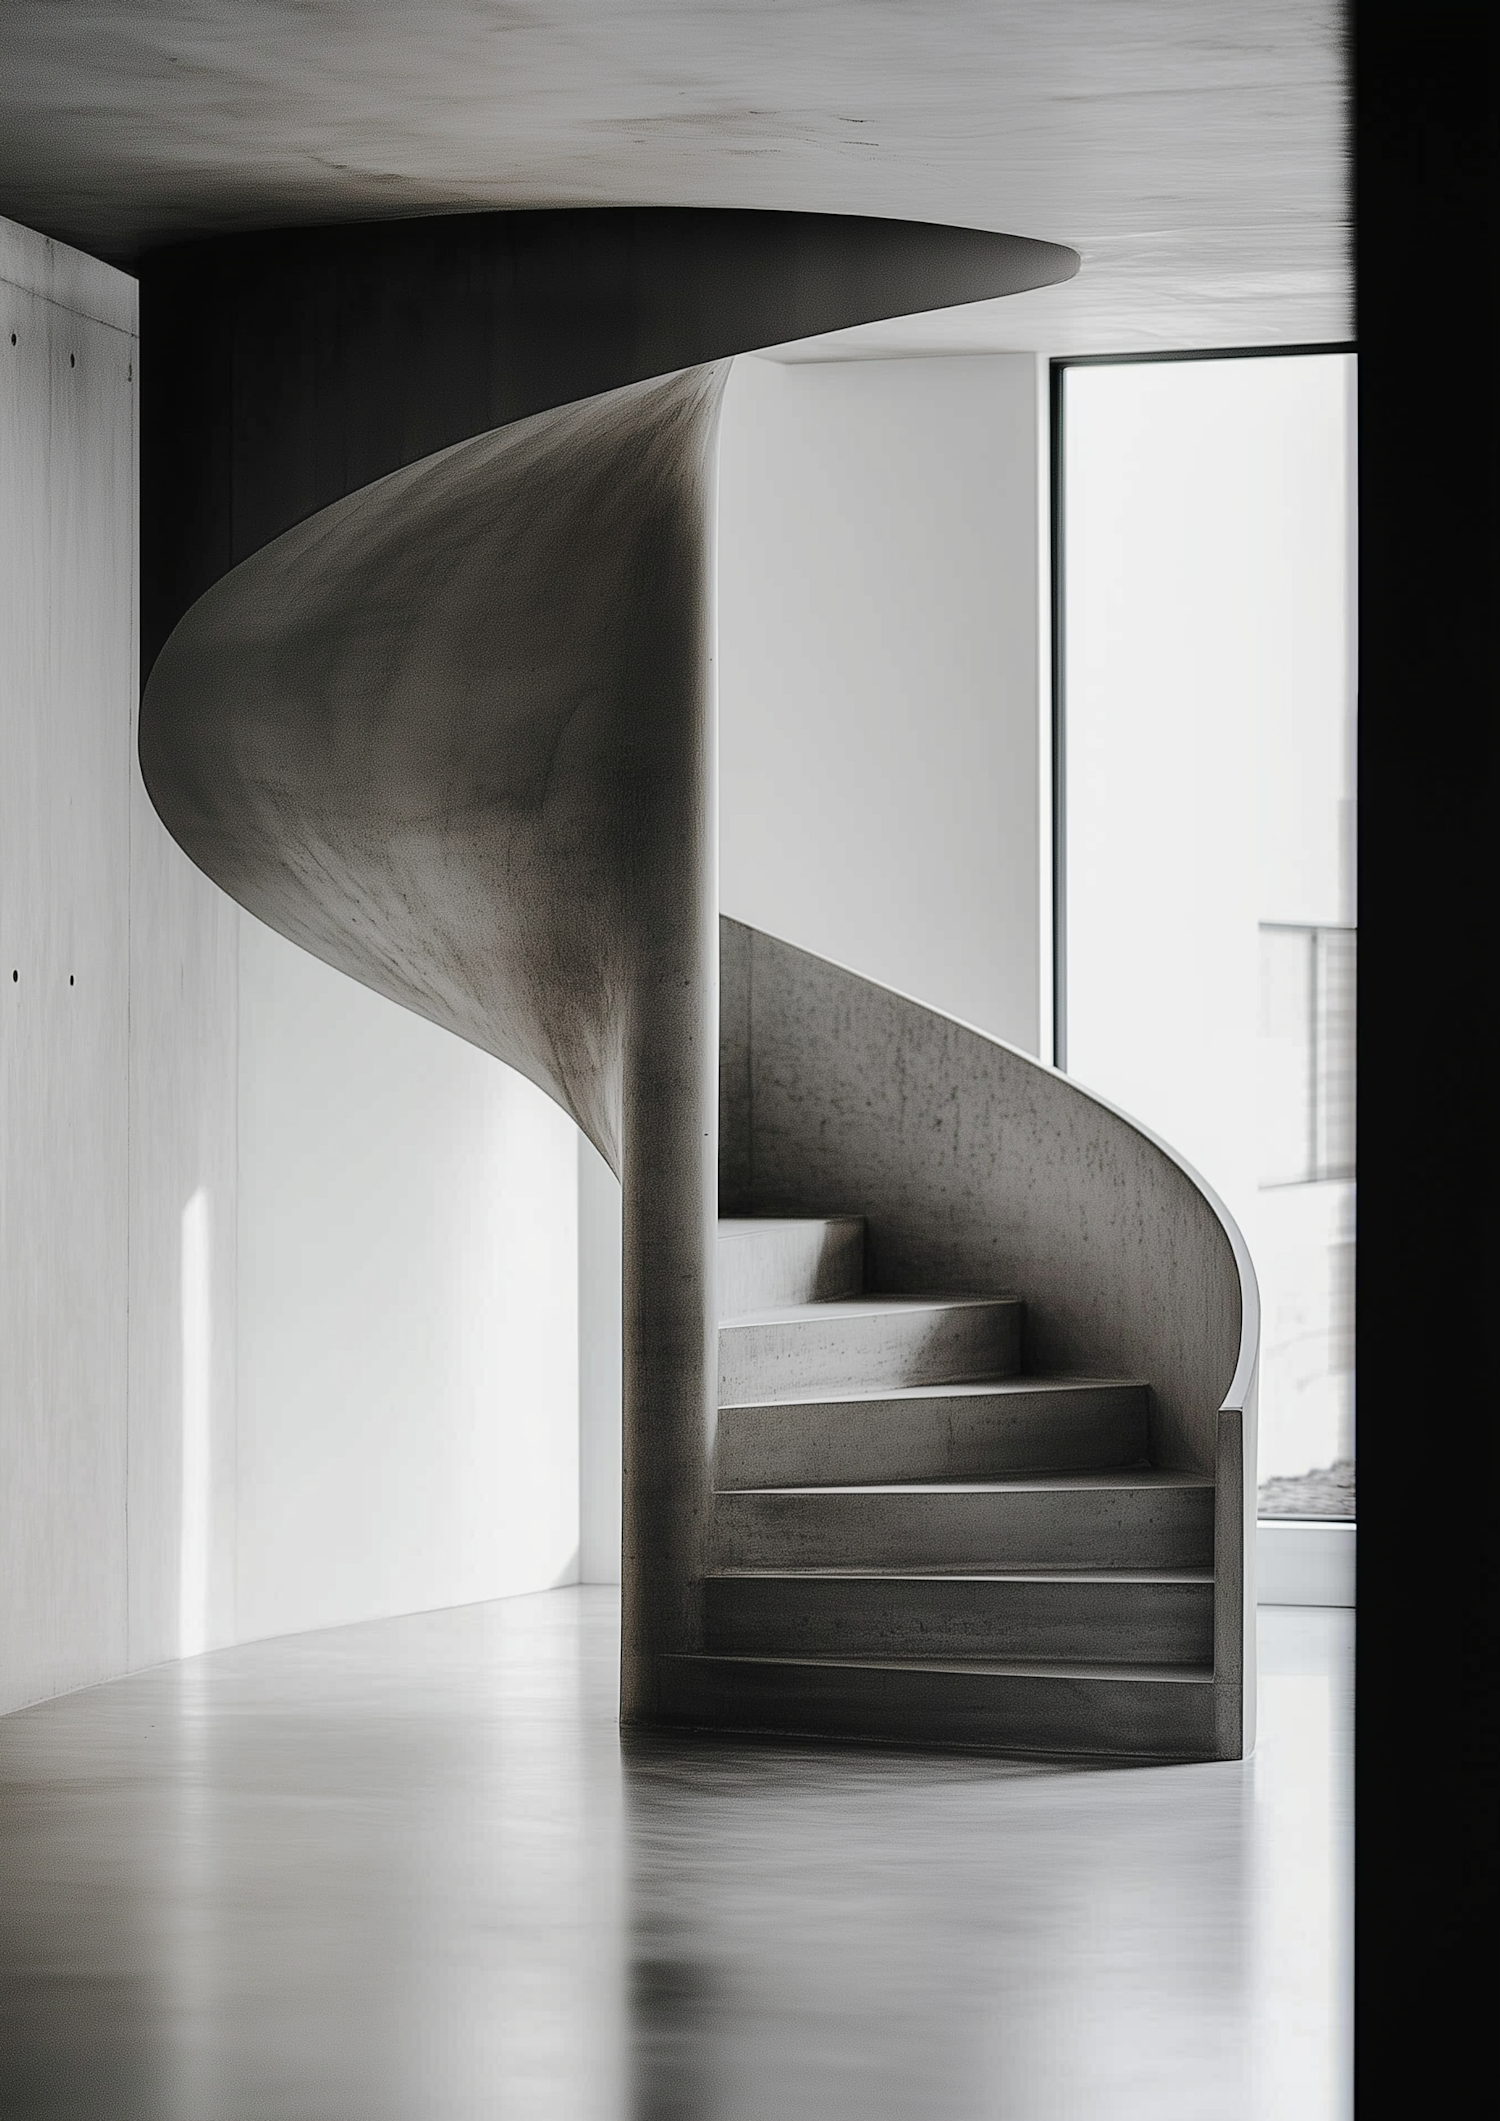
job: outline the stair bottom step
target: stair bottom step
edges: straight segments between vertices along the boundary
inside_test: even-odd
[[[666,1657],[657,1668],[657,1714],[662,1722],[680,1727],[795,1737],[829,1738],[964,1748],[1017,1756],[1074,1757],[1145,1761],[1204,1760],[1220,1756],[1215,1734],[1216,1690],[1208,1667],[1170,1667],[816,1658],[709,1654]]]
[[[1115,1680],[1123,1682],[1158,1681],[1191,1685],[1212,1684],[1212,1666],[1177,1664],[1136,1664],[1116,1661],[1031,1659],[949,1655],[925,1656],[879,1656],[772,1654],[749,1651],[706,1653],[715,1662],[744,1666],[798,1667],[818,1671],[983,1674],[1007,1678]]]
[[[1170,1572],[866,1572],[827,1570],[724,1572],[705,1580],[706,1648],[720,1654],[930,1665],[953,1662],[968,1666],[1181,1668],[1212,1663],[1213,1581],[1209,1570]]]

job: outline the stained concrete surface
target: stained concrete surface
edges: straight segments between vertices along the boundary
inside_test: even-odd
[[[0,1720],[0,2112],[21,2121],[468,2121],[468,2117],[631,2117],[631,2121],[1043,2121],[1085,2115],[1092,2121],[1334,2121],[1347,2114],[1350,1613],[1261,1613],[1262,1739],[1252,1760],[1132,1771],[1022,1765],[978,1756],[653,1737],[623,1744],[615,1720],[617,1595],[591,1586],[262,1643],[167,1666]]]
[[[125,261],[153,242],[222,230],[502,207],[655,203],[835,211],[1013,229],[1082,246],[1087,266],[1077,282],[972,310],[861,327],[836,342],[845,351],[910,354],[1040,346],[1056,353],[1301,343],[1346,338],[1351,328],[1344,17],[1332,0],[1048,0],[1048,5],[977,7],[965,0],[894,9],[886,0],[831,0],[798,10],[757,0],[726,8],[675,0],[537,0],[501,9],[490,0],[427,0],[420,12],[388,0],[14,0],[0,15],[0,209],[53,235]]]

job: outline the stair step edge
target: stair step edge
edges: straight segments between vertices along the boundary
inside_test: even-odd
[[[1127,1665],[1114,1663],[968,1659],[956,1658],[872,1657],[705,1651],[673,1654],[671,1661],[689,1664],[711,1663],[744,1666],[870,1672],[912,1673],[987,1678],[1020,1678],[1067,1681],[1211,1685],[1215,1676],[1211,1665]]]
[[[773,1307],[759,1311],[734,1314],[719,1321],[720,1332],[770,1325],[821,1324],[840,1318],[851,1320],[887,1316],[902,1316],[926,1310],[943,1311],[1019,1306],[1024,1300],[1015,1293],[896,1294],[869,1292],[858,1295]]]
[[[1126,1490],[1163,1491],[1213,1491],[1216,1484],[1212,1475],[1185,1474],[1149,1467],[1123,1468],[963,1480],[936,1479],[899,1482],[835,1482],[820,1484],[801,1483],[717,1488],[714,1492],[721,1496],[752,1495],[810,1496],[895,1494],[902,1495],[1065,1492],[1082,1494]]]
[[[887,1401],[918,1404],[924,1401],[986,1396],[1023,1397],[1028,1395],[1060,1397],[1091,1392],[1142,1392],[1148,1389],[1147,1381],[1133,1378],[1028,1375],[1021,1372],[989,1377],[972,1377],[922,1385],[863,1385],[810,1388],[759,1398],[722,1403],[720,1412],[838,1404],[873,1404]],[[741,1323],[738,1318],[720,1323]]]
[[[1046,1569],[984,1570],[961,1568],[950,1572],[936,1569],[884,1569],[826,1566],[809,1568],[728,1566],[705,1571],[701,1580],[711,1582],[752,1581],[809,1584],[822,1582],[917,1583],[1062,1583],[1080,1585],[1197,1585],[1211,1588],[1215,1580],[1212,1568],[1162,1569]]]
[[[826,1229],[836,1226],[864,1226],[866,1219],[863,1215],[836,1214],[825,1216],[797,1217],[721,1217],[716,1220],[719,1237],[737,1238],[749,1235],[789,1230],[809,1231]]]

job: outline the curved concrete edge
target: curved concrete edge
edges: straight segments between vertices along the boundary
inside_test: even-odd
[[[714,1307],[717,977],[713,632],[714,441],[724,369],[720,364],[625,388],[476,439],[374,484],[276,540],[219,581],[176,627],[153,671],[142,706],[141,762],[154,803],[188,856],[257,917],[337,968],[518,1068],[566,1109],[622,1178],[625,1246],[624,1712],[635,1714],[657,1655],[696,1647],[717,1367]]]
[[[990,1034],[812,953],[728,919],[721,921],[721,1199],[727,1213],[865,1213],[874,1287],[1012,1289],[1026,1299],[1029,1367],[1141,1375],[1151,1381],[1154,1456],[1213,1476],[1216,1490],[1215,1752],[1227,1758],[1249,1751],[1254,1733],[1253,1538],[1258,1292],[1247,1246],[1222,1201],[1166,1142],[1079,1083]]]
[[[1075,1076],[1055,1068],[1000,1037],[899,989],[881,985],[880,991],[913,1008],[1013,1057],[1017,1062],[1088,1098],[1159,1152],[1187,1178],[1212,1209],[1234,1253],[1241,1294],[1241,1324],[1237,1361],[1222,1402],[1222,1411],[1242,1409],[1254,1388],[1257,1373],[1260,1330],[1260,1298],[1252,1257],[1239,1226],[1217,1192],[1171,1143]],[[737,928],[802,955],[870,986],[878,984],[839,962],[721,914],[721,931]]]

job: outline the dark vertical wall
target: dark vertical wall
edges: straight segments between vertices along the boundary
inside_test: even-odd
[[[1360,1519],[1358,2018],[1358,2112],[1459,2112],[1494,2071],[1490,2012],[1472,2009],[1475,1973],[1493,1958],[1496,1912],[1497,1467],[1493,1407],[1495,804],[1495,471],[1496,43],[1494,10],[1446,0],[1419,16],[1368,1],[1355,15],[1358,338],[1360,359],[1360,1178],[1358,1300]]]

